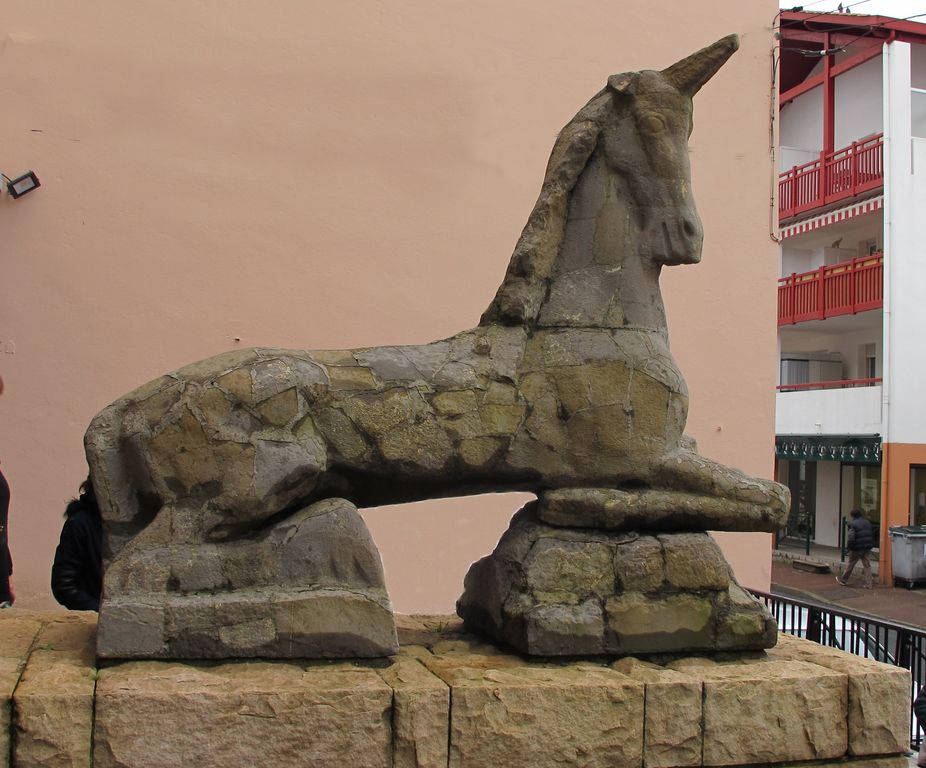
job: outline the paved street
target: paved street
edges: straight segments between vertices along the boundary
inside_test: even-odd
[[[818,574],[794,569],[791,562],[772,561],[772,592],[781,595],[840,606],[852,611],[886,619],[891,621],[926,629],[926,588],[909,589],[875,585],[870,591],[862,587],[863,581],[859,568],[853,573],[848,587],[838,584],[832,573]]]

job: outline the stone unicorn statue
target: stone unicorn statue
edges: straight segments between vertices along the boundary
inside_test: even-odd
[[[665,313],[658,282],[662,266],[696,263],[701,257],[702,229],[691,192],[687,140],[692,127],[692,97],[739,46],[731,35],[663,70],[614,75],[562,130],[555,143],[541,190],[496,296],[477,327],[432,344],[333,351],[301,351],[260,348],[218,355],[152,381],[108,406],[92,422],[84,440],[106,531],[107,567],[101,627],[112,655],[210,655],[178,642],[118,651],[139,624],[192,629],[184,611],[204,596],[260,590],[276,578],[262,569],[261,545],[308,546],[291,527],[334,505],[351,508],[492,491],[529,490],[549,498],[553,517],[573,489],[603,489],[607,515],[624,514],[628,524],[653,529],[776,530],[786,513],[787,494],[781,487],[703,458],[683,435],[688,403],[685,383],[669,351]],[[249,611],[255,600],[243,597],[235,604],[243,617],[228,635],[265,631]],[[163,615],[165,594],[188,601]]]

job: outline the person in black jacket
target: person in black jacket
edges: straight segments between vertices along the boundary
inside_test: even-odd
[[[68,503],[65,513],[65,521],[56,551],[52,570],[51,587],[56,600],[70,610],[89,610],[98,611],[102,589],[102,523],[91,480],[88,478],[80,487],[80,496]]]
[[[919,726],[921,730],[926,730],[926,685],[920,689],[913,705],[913,710]],[[922,768],[926,768],[926,738],[924,738],[917,759],[916,765]]]
[[[0,608],[10,608],[15,600],[12,583],[12,561],[8,544],[8,513],[10,501],[10,492],[9,487],[1,471],[0,474]]]
[[[10,490],[6,480],[0,471],[0,609],[11,607],[15,599],[12,580],[12,560],[8,543],[8,517],[10,501]],[[0,396],[3,392],[4,386],[2,377],[0,377]]]
[[[837,575],[836,579],[840,584],[845,585],[856,564],[861,561],[863,569],[866,589],[872,589],[872,573],[868,556],[875,543],[873,529],[870,522],[862,516],[862,512],[858,509],[853,509],[850,514],[851,518],[848,524],[848,539],[849,559],[845,569],[841,576]]]

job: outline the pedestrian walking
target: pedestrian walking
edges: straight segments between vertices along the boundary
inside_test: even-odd
[[[851,518],[848,524],[848,540],[847,545],[849,552],[848,562],[842,574],[836,576],[836,581],[843,585],[847,585],[848,579],[857,563],[861,562],[863,570],[866,589],[872,589],[872,573],[869,558],[869,554],[875,543],[873,529],[870,522],[864,517],[860,509],[853,509],[850,514]]]

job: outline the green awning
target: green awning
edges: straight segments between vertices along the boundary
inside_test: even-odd
[[[818,435],[807,436],[799,435],[776,436],[776,457],[780,460],[835,461],[854,464],[881,465],[881,435],[850,436],[828,435],[824,436]]]

